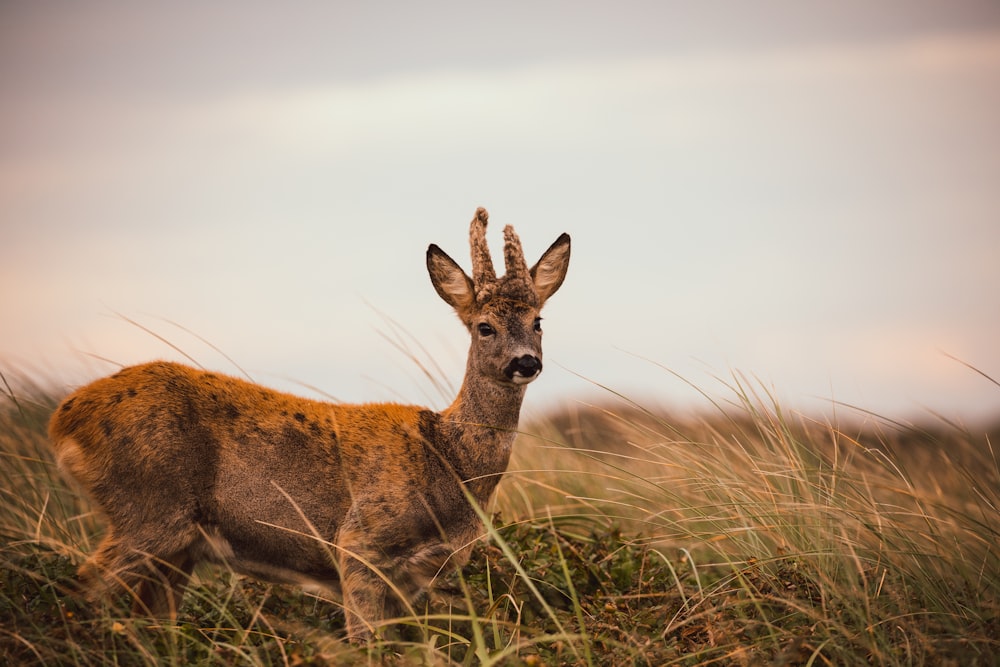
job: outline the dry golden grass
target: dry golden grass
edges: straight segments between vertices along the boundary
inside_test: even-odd
[[[920,430],[855,412],[836,424],[785,413],[776,401],[739,379],[701,415],[674,415],[644,408],[609,392],[600,406],[573,406],[525,426],[492,510],[499,517],[463,572],[447,577],[418,609],[370,647],[354,648],[341,641],[343,622],[337,603],[285,587],[264,585],[212,568],[201,572],[174,624],[129,618],[125,599],[97,608],[82,606],[71,594],[74,567],[95,544],[102,526],[89,501],[56,472],[43,430],[55,399],[22,377],[0,407],[0,663],[103,665],[216,664],[778,664],[991,665],[1000,653],[1000,470],[988,432],[969,432],[944,423]]]

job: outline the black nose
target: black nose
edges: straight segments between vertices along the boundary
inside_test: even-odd
[[[540,372],[542,364],[540,359],[532,355],[526,355],[521,357],[517,361],[517,366],[519,371],[526,375],[532,375],[538,372]]]
[[[542,363],[540,359],[533,355],[525,355],[511,361],[506,370],[506,375],[512,379],[516,376],[526,378],[530,378],[538,374],[542,368]]]

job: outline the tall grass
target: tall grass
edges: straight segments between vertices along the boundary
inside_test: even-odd
[[[713,413],[696,418],[667,418],[621,397],[612,407],[589,407],[557,415],[521,441],[500,502],[515,516],[535,516],[540,508],[566,525],[623,527],[666,559],[679,552],[695,586],[678,579],[675,584],[682,606],[661,633],[662,639],[715,629],[701,656],[740,662],[762,658],[793,664],[939,664],[951,657],[963,664],[995,664],[1000,655],[1000,468],[988,434],[977,436],[948,424],[931,432],[867,415],[867,422],[846,426],[785,413],[771,396],[737,376],[729,386],[727,402],[714,401]]]
[[[737,376],[699,415],[669,415],[608,392],[598,405],[569,407],[523,427],[512,464],[492,507],[484,509],[488,535],[463,571],[441,579],[434,592],[369,646],[353,647],[342,641],[343,618],[337,602],[294,588],[266,585],[214,568],[200,570],[175,624],[129,617],[127,599],[88,607],[73,594],[73,571],[99,539],[103,523],[87,499],[56,471],[45,438],[45,424],[56,397],[19,377],[0,404],[0,662],[91,665],[218,664],[828,664],[996,664],[1000,650],[1000,470],[990,437],[943,423],[921,430],[856,412],[837,422],[787,413],[764,389]]]

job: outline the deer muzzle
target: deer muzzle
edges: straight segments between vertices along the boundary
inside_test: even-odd
[[[507,366],[504,371],[505,376],[514,383],[519,384],[526,384],[534,380],[540,373],[542,369],[542,362],[537,356],[531,355],[523,355],[512,360]]]

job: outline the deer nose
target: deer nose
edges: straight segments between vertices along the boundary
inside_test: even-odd
[[[505,375],[516,383],[521,384],[529,382],[535,378],[542,370],[542,363],[540,359],[533,355],[524,355],[511,361],[505,370]]]

